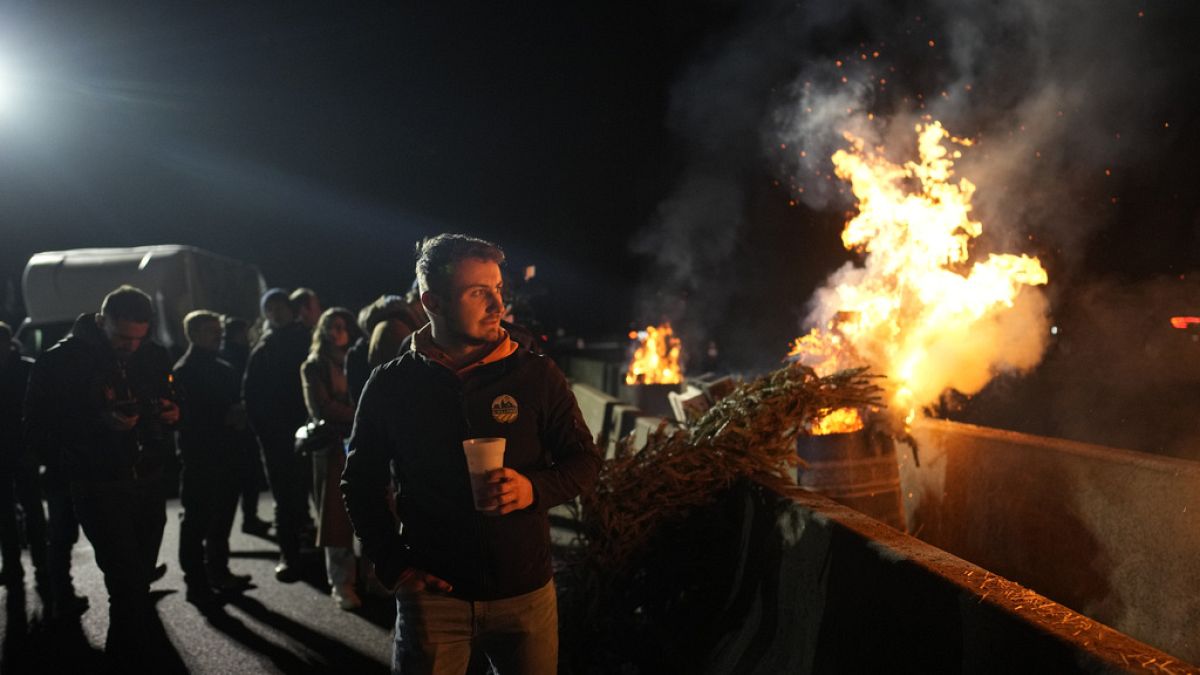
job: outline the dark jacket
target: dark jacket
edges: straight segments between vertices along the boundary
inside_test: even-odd
[[[253,349],[246,368],[243,391],[251,426],[260,437],[291,437],[299,426],[304,424],[307,417],[300,376],[300,367],[307,357],[311,338],[311,332],[301,323],[294,323],[267,333]]]
[[[362,336],[348,350],[344,366],[350,396],[352,400],[356,402],[360,396],[372,369],[368,359],[369,345],[369,336]]]
[[[306,408],[310,420],[321,420],[345,431],[343,436],[348,436],[354,417],[355,408],[349,394],[347,381],[342,367],[331,359],[317,355],[310,355],[301,366],[300,377],[302,382]]]
[[[148,340],[122,365],[91,313],[77,319],[70,333],[41,356],[33,366],[25,401],[25,429],[27,442],[43,463],[54,469],[62,468],[71,481],[101,481],[158,477],[172,446],[168,428],[159,421],[156,414],[159,398],[175,398],[169,378],[170,364],[167,349]],[[119,404],[132,405],[140,415],[138,425],[131,431],[122,432],[109,429],[103,420],[105,414]]]
[[[394,358],[404,350],[404,339],[429,321],[422,314],[419,318],[412,306],[404,306],[388,314],[372,325],[363,326],[365,334],[348,350],[345,367],[352,400],[357,401],[368,378],[374,368]]]
[[[238,343],[224,343],[219,353],[220,357],[232,366],[238,377],[239,384],[244,376],[250,352],[249,346]]]
[[[229,412],[240,401],[240,381],[234,368],[214,351],[205,351],[192,346],[174,366],[175,387],[180,399],[181,417],[177,429],[178,446],[183,458],[185,466],[205,461],[227,464],[233,469],[238,451],[241,447],[237,430],[226,423]]]
[[[341,485],[346,504],[365,554],[376,563],[376,573],[383,583],[392,586],[405,567],[414,566],[449,581],[456,596],[473,600],[506,598],[536,590],[551,578],[548,510],[593,487],[602,462],[564,376],[551,360],[522,348],[508,357],[473,370],[464,379],[413,349],[373,372],[357,411],[350,452]],[[506,437],[505,465],[528,477],[534,488],[534,504],[525,510],[498,517],[475,512],[461,441],[477,437]],[[397,511],[404,526],[401,537],[384,500],[390,465],[398,483]],[[502,405],[510,400],[516,403],[515,411]]]
[[[29,458],[24,450],[24,443],[22,433],[22,408],[33,360],[21,356],[15,348],[9,349],[8,345],[0,344],[0,471],[11,471],[20,466],[26,464]]]

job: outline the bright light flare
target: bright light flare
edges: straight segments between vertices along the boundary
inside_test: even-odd
[[[17,88],[15,79],[10,70],[4,63],[0,62],[0,114],[4,114],[10,110],[16,98]]]

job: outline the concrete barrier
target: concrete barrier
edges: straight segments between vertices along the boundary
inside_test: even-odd
[[[585,423],[598,445],[602,445],[606,443],[608,423],[613,408],[619,401],[593,386],[583,383],[573,383],[572,389]]]
[[[639,450],[643,449],[648,441],[649,436],[655,432],[665,424],[665,433],[673,433],[674,430],[678,429],[678,425],[661,417],[649,416],[641,416],[636,419],[634,425],[632,446],[634,450]]]
[[[816,494],[796,489],[769,528],[776,540],[749,541],[762,527],[746,527],[747,565],[775,579],[750,591],[748,575],[739,592],[753,594],[738,601],[759,614],[749,617],[717,647],[713,662],[737,670],[750,661],[772,664],[744,672],[848,672],[874,669],[937,672],[1054,672],[1141,669],[1193,673],[1186,661],[1199,662],[1200,596],[1200,465],[1196,463],[941,421],[922,421],[912,432],[919,445],[920,467],[906,444],[897,446],[906,519],[915,539]],[[572,385],[591,430],[609,450],[619,436],[633,431],[637,448],[662,420],[647,416],[590,386]]]
[[[986,570],[813,493],[796,488],[780,496],[762,489],[758,495],[731,493],[728,507],[742,511],[742,554],[733,571],[731,583],[716,582],[713,588],[729,590],[721,604],[737,611],[720,619],[724,627],[717,639],[697,647],[705,650],[706,673],[804,673],[894,672],[941,673],[1197,672],[1193,667]]]
[[[898,447],[905,508],[910,531],[924,541],[1032,589],[1083,614],[1185,660],[1200,663],[1200,473],[1200,463],[943,421],[922,421],[912,430],[919,447],[920,467],[916,466],[907,447]]]
[[[646,415],[640,408],[630,405],[587,384],[575,383],[571,387],[578,402],[585,421],[606,458],[611,458],[619,441],[632,433],[634,449],[640,449],[645,446],[649,434],[656,430],[665,419],[659,417]]]
[[[580,407],[585,422],[588,426],[598,447],[607,459],[613,457],[617,444],[620,440],[634,431],[636,420],[643,413],[637,408],[627,404],[587,384],[572,384],[572,390]]]

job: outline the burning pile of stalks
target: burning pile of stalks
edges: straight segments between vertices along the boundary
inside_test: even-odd
[[[692,538],[677,526],[696,510],[712,504],[734,483],[747,478],[769,487],[793,486],[797,436],[808,433],[814,422],[839,409],[877,407],[881,399],[877,378],[861,367],[820,378],[810,367],[794,362],[740,386],[719,401],[692,426],[670,431],[664,423],[641,451],[634,453],[627,438],[617,456],[604,464],[596,490],[582,497],[582,545],[562,576],[563,625],[582,632],[572,648],[577,658],[591,650],[610,648],[624,640],[617,637],[634,623],[653,619],[652,605],[661,605],[661,594],[683,594],[687,585],[645,587],[644,580],[657,575],[649,569],[662,563],[665,553],[704,550],[707,542]]]
[[[638,343],[628,368],[625,380],[628,385],[679,384],[682,380],[683,372],[680,361],[682,342],[675,335],[669,322],[656,327],[650,325],[643,331],[634,331],[629,334],[630,339]]]

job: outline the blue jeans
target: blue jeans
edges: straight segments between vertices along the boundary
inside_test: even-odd
[[[487,660],[499,675],[553,675],[557,672],[558,646],[557,603],[554,582],[550,581],[538,590],[515,597],[490,601],[467,601],[428,591],[417,592],[402,590],[397,596],[397,616],[392,671],[405,675],[463,675],[477,670],[468,666],[486,666]]]

